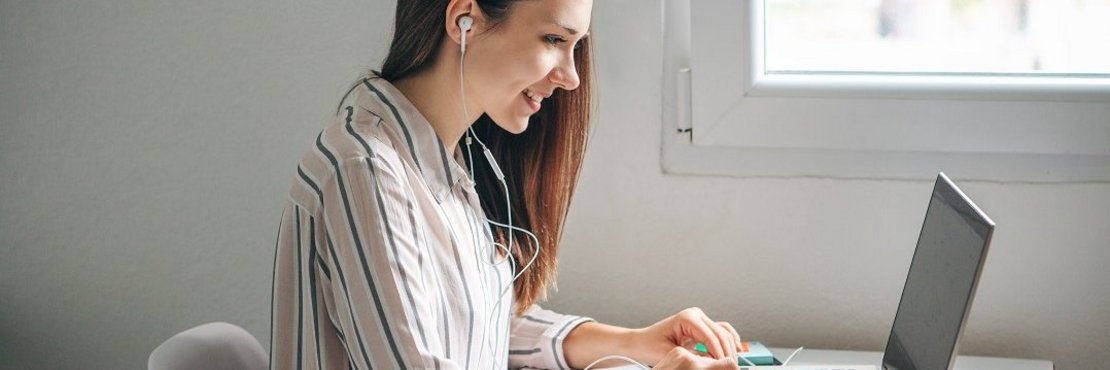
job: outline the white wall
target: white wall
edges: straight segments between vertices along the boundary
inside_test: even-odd
[[[258,2],[193,1],[158,4],[134,0],[83,2],[0,2],[0,262],[0,368],[143,368],[148,351],[173,333],[207,321],[229,321],[243,326],[267,344],[273,243],[282,200],[292,179],[295,160],[324,122],[348,83],[364,68],[377,67],[386,53],[394,1]],[[866,180],[724,178],[663,176],[659,164],[661,49],[660,0],[596,0],[594,26],[600,82],[599,118],[561,253],[560,290],[545,306],[623,325],[646,325],[687,306],[700,306],[716,318],[732,321],[746,336],[778,346],[880,350],[884,345],[932,183]],[[1060,369],[1096,369],[1109,362],[1110,329],[1109,249],[1110,184],[1045,185],[1004,183],[962,183],[963,187],[999,224],[963,344],[963,353],[1052,359]]]

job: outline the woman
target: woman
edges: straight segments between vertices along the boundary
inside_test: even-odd
[[[713,322],[697,308],[686,309],[647,328],[631,329],[602,324],[584,317],[554,313],[536,305],[554,281],[557,246],[583,158],[592,102],[589,29],[592,6],[591,0],[398,0],[394,39],[383,68],[358,81],[342,100],[336,114],[302,158],[280,226],[274,272],[271,360],[273,369],[356,368],[504,369],[524,367],[554,369],[583,368],[606,355],[621,355],[660,369],[734,368],[740,337],[728,323]],[[707,344],[709,355],[696,355],[688,350],[695,341]],[[488,146],[490,160],[471,154]],[[619,360],[600,365],[622,365]]]

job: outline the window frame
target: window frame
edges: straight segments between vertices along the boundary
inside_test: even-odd
[[[764,73],[762,62],[764,0],[663,0],[664,45],[662,166],[665,173],[746,177],[813,177],[929,180],[942,171],[967,179],[1016,182],[1110,182],[1110,78],[1013,75],[869,74]],[[961,137],[943,129],[977,129],[979,137]],[[922,114],[942,123],[923,127]],[[1062,117],[1063,123],[1050,122],[1038,116]]]

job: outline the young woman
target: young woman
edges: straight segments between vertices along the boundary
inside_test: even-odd
[[[300,161],[278,234],[273,287],[271,366],[275,369],[433,369],[582,368],[608,355],[621,355],[658,369],[735,368],[740,337],[730,324],[711,320],[697,308],[687,309],[646,328],[620,328],[583,317],[552,312],[536,306],[555,279],[557,247],[583,158],[592,104],[590,26],[592,0],[399,0],[392,46],[381,70],[373,70],[344,96],[331,123],[318,135]],[[688,350],[693,342],[705,343],[710,354],[696,355]],[[600,365],[622,365],[621,360],[611,360]]]

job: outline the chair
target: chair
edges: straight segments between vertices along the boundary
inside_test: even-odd
[[[240,327],[226,322],[214,322],[201,325],[184,331],[173,336],[154,349],[148,359],[148,370],[264,370],[268,368],[268,355],[257,339]]]

